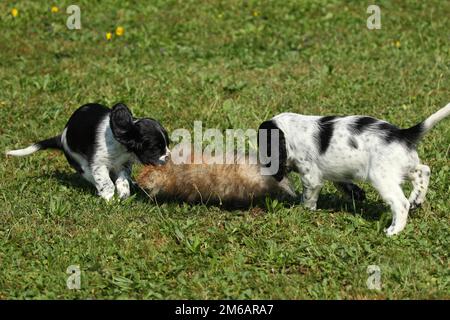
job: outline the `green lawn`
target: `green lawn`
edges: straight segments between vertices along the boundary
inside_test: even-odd
[[[61,132],[68,118],[77,107],[88,102],[100,102],[110,105],[118,101],[125,101],[136,115],[158,118],[168,130],[184,127],[192,131],[194,121],[201,120],[210,128],[256,128],[264,120],[283,111],[322,115],[365,114],[384,119],[402,127],[412,126],[450,101],[450,1],[380,1],[382,30],[366,29],[368,1],[205,1],[108,1],[77,1],[81,8],[82,30],[67,30],[65,9],[72,1],[54,1],[60,10],[56,13],[50,13],[51,1],[1,1],[0,9],[0,150],[17,148]],[[0,165],[0,299],[17,298],[115,298],[176,299],[180,298],[307,299],[361,299],[450,298],[449,250],[450,246],[450,163],[450,119],[432,129],[419,148],[420,157],[433,169],[427,202],[412,215],[403,233],[391,239],[382,233],[392,217],[373,188],[364,184],[368,197],[366,202],[354,205],[345,199],[329,184],[322,190],[318,212],[310,212],[297,205],[271,203],[265,208],[242,211],[228,211],[215,207],[152,203],[141,192],[124,203],[107,204],[95,194],[95,190],[75,174],[60,152],[44,151],[25,158],[2,158]],[[80,265],[82,274],[80,291],[66,288],[68,265]],[[366,285],[368,265],[378,265],[381,270],[381,291],[369,290]],[[118,25],[126,31],[120,38],[113,33]],[[14,6],[20,11],[15,18],[9,13]],[[105,36],[108,31],[114,34],[109,42]]]

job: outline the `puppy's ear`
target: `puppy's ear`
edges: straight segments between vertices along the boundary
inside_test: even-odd
[[[119,104],[114,105],[111,111],[110,120],[110,126],[115,138],[120,142],[126,145],[132,140],[134,136],[135,126],[133,120],[132,114],[128,107],[121,103],[117,103]]]
[[[287,159],[286,142],[284,133],[273,120],[269,120],[262,123],[259,128],[257,137],[259,157],[261,164],[265,167],[273,169],[275,171],[271,174],[277,181],[281,181],[287,173],[287,167],[286,169]],[[261,140],[262,137],[265,140]]]

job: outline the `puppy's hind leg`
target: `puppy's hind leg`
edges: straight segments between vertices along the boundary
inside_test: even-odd
[[[425,200],[426,194],[428,189],[431,172],[429,166],[419,164],[411,173],[409,177],[413,185],[413,189],[409,197],[409,201],[411,205],[411,209],[414,209],[420,206]]]
[[[372,179],[372,184],[377,190],[380,194],[384,201],[390,206],[393,216],[392,222],[390,227],[385,230],[387,236],[391,236],[395,235],[399,233],[403,230],[406,225],[410,203],[406,198],[401,188],[400,184],[393,181],[380,178],[381,179]]]

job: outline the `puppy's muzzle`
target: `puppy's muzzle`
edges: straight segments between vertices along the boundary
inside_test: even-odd
[[[158,159],[158,165],[163,165],[167,163],[169,161],[170,157],[170,151],[167,147],[166,149],[166,153]]]

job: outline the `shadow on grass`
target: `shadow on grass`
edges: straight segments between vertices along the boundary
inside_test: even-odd
[[[75,172],[69,172],[56,171],[45,175],[46,178],[55,179],[63,185],[67,187],[76,189],[81,192],[92,194],[96,194],[95,187],[88,182],[79,174]]]
[[[339,193],[330,193],[328,194],[321,194],[318,203],[318,209],[323,210],[330,211],[330,214],[340,214],[340,213],[356,215],[360,215],[365,219],[369,221],[378,221],[385,212],[390,210],[381,202],[374,202],[367,199],[358,203],[341,197]],[[238,210],[261,210],[266,213],[271,211],[264,200],[256,201],[250,205],[223,203],[225,204],[209,203],[187,203],[181,200],[161,197],[150,197],[140,187],[136,186],[135,189],[136,195],[136,199],[142,201],[157,205],[167,204],[172,205],[186,205],[193,206],[200,205],[208,207],[214,207],[224,211],[232,212]],[[278,202],[278,208],[288,209],[294,206],[302,206],[303,204],[300,196],[294,200],[286,200]]]
[[[170,205],[186,205],[194,207],[195,206],[203,206],[213,208],[213,207],[223,211],[232,212],[246,210],[251,210],[257,208],[262,210],[267,211],[265,203],[263,200],[255,200],[252,204],[244,203],[228,203],[226,202],[221,204],[216,201],[192,202],[187,202],[180,199],[157,196],[158,197],[150,196],[142,189],[136,185],[135,187],[136,197],[135,199],[149,203],[157,205],[167,204]],[[288,209],[289,205],[282,203]]]
[[[67,187],[76,189],[81,192],[97,195],[96,189],[92,184],[87,181],[79,174],[75,172],[68,172],[56,171],[51,174],[44,175],[44,177],[52,179],[56,179],[58,182]],[[148,201],[149,198],[134,182],[131,186],[131,193],[134,194],[136,193],[136,199],[143,201]]]
[[[343,197],[338,193],[328,193],[320,195],[318,203],[318,209],[323,210],[330,211],[330,214],[337,214],[342,212],[356,215],[360,215],[365,219],[369,221],[375,221],[380,219],[381,214],[390,210],[381,202],[374,202],[367,199],[361,202],[354,202]],[[55,179],[60,183],[67,187],[76,189],[82,192],[96,195],[95,187],[93,186],[78,174],[74,172],[69,173],[67,172],[57,171],[45,176],[48,178]],[[234,204],[225,203],[221,205],[216,203],[187,203],[191,206],[200,205],[211,207],[215,207],[221,210],[232,212],[238,210],[251,210],[255,208],[261,209],[266,212],[271,211],[266,207],[266,202],[261,200],[253,203],[252,205]],[[162,205],[162,204],[177,205],[183,205],[187,204],[181,200],[176,199],[158,198],[151,197],[137,185],[133,183],[132,188],[132,194],[135,194],[135,199],[147,203]],[[289,208],[293,206],[302,206],[302,202],[299,196],[299,199],[282,201],[279,205],[283,208]]]
[[[336,214],[342,212],[349,213],[355,215],[361,215],[365,220],[372,221],[376,221],[380,219],[383,213],[390,211],[382,201],[376,202],[367,199],[363,201],[354,201],[354,202],[350,199],[346,199],[338,193],[335,194],[321,194],[319,198],[318,205],[318,209],[330,211],[331,214]]]

